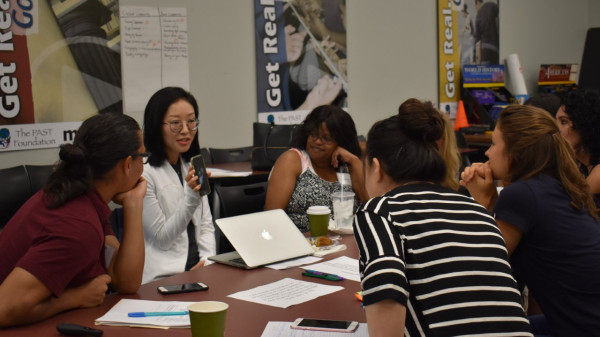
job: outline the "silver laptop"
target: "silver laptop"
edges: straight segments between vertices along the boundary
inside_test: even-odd
[[[209,260],[242,268],[251,269],[267,264],[313,254],[314,250],[308,241],[283,210],[278,209],[225,218],[217,219],[216,224],[231,243],[236,251],[208,257]]]

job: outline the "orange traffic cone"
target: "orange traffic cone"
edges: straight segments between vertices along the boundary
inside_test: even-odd
[[[454,129],[455,131],[459,131],[460,129],[465,127],[469,127],[469,125],[466,114],[463,102],[464,101],[460,100],[458,105],[458,109],[454,125]]]

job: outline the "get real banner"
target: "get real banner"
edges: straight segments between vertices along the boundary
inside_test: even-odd
[[[442,0],[438,0],[438,57],[439,63],[438,67],[439,81],[438,95],[439,97],[439,108],[448,114],[451,119],[456,118],[456,113],[460,96],[460,47],[458,43],[458,35],[457,6],[461,5],[461,0],[454,1]]]
[[[454,120],[461,95],[461,69],[467,65],[473,65],[490,66],[499,64],[499,17],[498,0],[438,0],[438,23],[439,95],[440,109],[448,114]]]
[[[255,0],[255,38],[256,54],[258,122],[274,122],[278,124],[297,124],[302,122],[307,114],[318,105],[331,104],[345,108],[347,104],[347,56],[345,24],[346,20],[346,0]]]

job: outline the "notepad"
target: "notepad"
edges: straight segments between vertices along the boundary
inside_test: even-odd
[[[189,305],[196,302],[176,301],[155,301],[131,299],[121,299],[118,303],[113,306],[107,313],[95,321],[96,325],[128,326],[133,327],[162,328],[190,328],[189,315],[167,316],[135,317],[128,317],[128,312],[137,312],[141,311],[152,312],[186,311]]]

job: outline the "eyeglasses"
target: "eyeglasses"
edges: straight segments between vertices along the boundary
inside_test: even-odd
[[[319,136],[318,134],[314,133],[310,134],[308,136],[314,140],[319,140],[324,144],[326,145],[334,142],[335,140],[329,136]]]
[[[143,162],[143,164],[147,164],[151,155],[151,153],[147,152],[143,152],[145,153],[136,153],[131,155],[133,159],[138,158],[136,157],[141,157]]]
[[[199,122],[199,119],[195,118],[197,119],[189,120],[184,122],[177,120],[169,122],[163,124],[169,125],[170,130],[174,133],[178,133],[182,131],[183,129],[183,125],[185,122],[187,126],[190,131],[192,131],[197,130]]]

